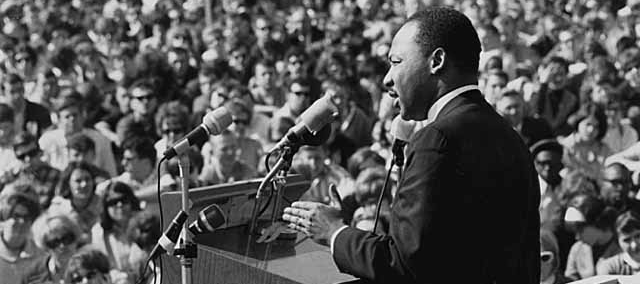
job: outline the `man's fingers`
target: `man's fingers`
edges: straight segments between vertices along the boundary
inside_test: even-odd
[[[291,204],[291,207],[296,208],[305,209],[310,210],[316,208],[320,203],[315,202],[303,201],[296,201]]]
[[[294,223],[287,224],[289,228],[300,232],[305,234],[305,235],[309,236],[310,234],[307,228],[305,228]]]
[[[309,219],[312,217],[313,213],[310,211],[303,209],[287,207],[286,209],[285,207],[284,213],[287,214],[295,216],[299,216],[303,218]]]
[[[311,225],[311,221],[307,219],[301,217],[288,214],[284,214],[283,216],[283,220],[284,220],[291,223],[305,227],[309,227]]]

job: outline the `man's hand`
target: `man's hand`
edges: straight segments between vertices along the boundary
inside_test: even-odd
[[[341,215],[341,211],[337,208],[320,203],[314,202],[299,201],[294,203],[289,207],[285,208],[283,218],[285,221],[290,222],[289,227],[305,234],[313,239],[317,243],[328,246],[332,235],[339,228],[344,225]]]

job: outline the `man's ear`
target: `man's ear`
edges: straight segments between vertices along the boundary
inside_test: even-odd
[[[431,63],[431,75],[435,75],[442,71],[444,67],[446,57],[446,53],[444,49],[440,47],[438,47],[432,52],[431,57],[432,58]]]

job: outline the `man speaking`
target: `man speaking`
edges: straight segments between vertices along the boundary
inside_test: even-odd
[[[464,15],[450,8],[437,7],[418,12],[410,17],[395,35],[389,54],[390,68],[383,82],[390,89],[391,95],[399,100],[402,118],[406,120],[427,120],[428,124],[414,135],[407,149],[406,169],[392,203],[389,235],[380,235],[344,226],[337,208],[313,202],[295,202],[285,210],[284,218],[291,227],[312,237],[316,242],[330,246],[334,260],[340,270],[366,280],[383,283],[539,283],[539,191],[537,178],[530,155],[518,134],[484,100],[476,84],[480,47],[478,36],[471,23]]]

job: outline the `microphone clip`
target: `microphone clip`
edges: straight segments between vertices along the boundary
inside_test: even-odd
[[[174,251],[173,255],[176,256],[184,256],[184,258],[188,258],[192,259],[197,258],[197,244],[192,242],[187,242],[189,243],[184,244],[184,246],[180,248],[176,248]]]

